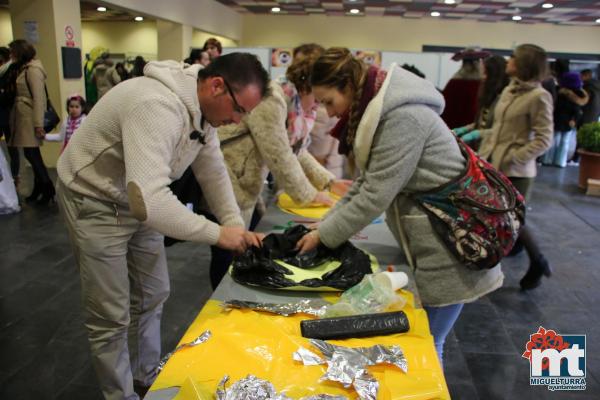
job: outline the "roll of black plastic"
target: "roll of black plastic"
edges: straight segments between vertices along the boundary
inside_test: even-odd
[[[322,339],[338,339],[368,337],[408,332],[410,328],[408,319],[406,315],[403,311],[392,312],[362,315],[343,317],[328,318],[313,320],[303,320],[300,324],[302,336],[307,338]]]

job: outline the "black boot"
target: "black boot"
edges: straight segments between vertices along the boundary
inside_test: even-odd
[[[51,181],[44,185],[44,189],[42,195],[42,196],[37,202],[38,205],[40,205],[44,206],[51,202],[54,203],[55,201],[55,195],[56,193],[53,185]]]
[[[531,261],[529,269],[523,278],[521,279],[520,284],[522,290],[529,290],[538,287],[541,283],[542,276],[550,277],[552,273],[551,269],[547,261],[543,255],[540,255],[538,259]]]
[[[24,199],[28,203],[34,202],[38,200],[38,199],[42,194],[43,190],[43,186],[40,181],[38,177],[34,177],[34,184],[33,189],[31,194]]]

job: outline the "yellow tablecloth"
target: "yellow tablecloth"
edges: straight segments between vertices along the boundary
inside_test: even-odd
[[[206,343],[177,352],[168,362],[150,390],[155,390],[175,386],[182,386],[176,400],[202,399],[214,393],[218,384],[224,375],[229,375],[232,383],[251,374],[270,381],[278,392],[284,391],[286,395],[295,398],[321,393],[338,394],[353,398],[358,397],[352,389],[344,389],[339,383],[326,381],[319,384],[319,379],[326,371],[326,366],[306,366],[292,359],[292,353],[302,346],[320,355],[300,333],[300,321],[309,317],[302,315],[286,317],[246,310],[222,311],[218,301],[209,300],[183,337],[181,343],[189,342],[206,330],[212,331],[212,336]],[[408,373],[405,374],[396,367],[391,365],[368,367],[380,383],[379,400],[402,399],[446,399],[450,398],[429,331],[427,316],[423,309],[414,309],[412,293],[402,291],[408,302],[404,309],[409,319],[411,328],[409,333],[360,339],[337,340],[330,343],[353,347],[367,347],[375,344],[400,345],[405,353],[408,363]]]
[[[277,203],[278,207],[282,210],[288,213],[301,216],[307,218],[321,219],[330,209],[331,207],[326,206],[318,204],[313,204],[303,207],[294,202],[291,198],[287,193],[281,193],[278,198]],[[335,201],[339,200],[341,198],[333,193],[329,193],[330,197]]]

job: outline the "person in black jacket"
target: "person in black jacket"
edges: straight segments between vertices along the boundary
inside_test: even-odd
[[[554,115],[554,124],[555,130],[553,147],[546,152],[543,158],[544,165],[552,165],[560,167],[565,167],[570,156],[572,156],[575,150],[576,137],[576,126],[582,114],[581,107],[588,102],[588,96],[582,88],[582,82],[579,73],[573,72],[565,72],[559,79],[559,88]]]
[[[579,126],[592,122],[597,122],[600,117],[600,81],[593,78],[592,72],[589,68],[581,71],[581,78],[583,82],[583,89],[589,97],[588,103],[582,107],[582,116],[580,120]]]

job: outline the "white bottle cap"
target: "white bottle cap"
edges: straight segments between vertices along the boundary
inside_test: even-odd
[[[386,271],[381,273],[383,275],[387,276],[390,282],[393,291],[394,290],[395,291],[404,287],[408,284],[408,277],[406,273],[402,272],[390,272]]]

